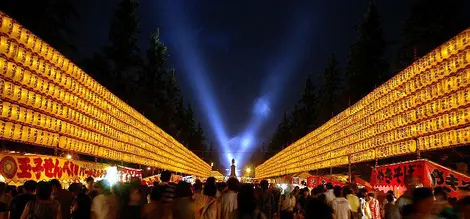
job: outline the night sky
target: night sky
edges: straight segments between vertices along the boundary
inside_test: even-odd
[[[290,110],[299,98],[307,76],[312,75],[312,80],[318,80],[318,74],[324,70],[328,54],[335,53],[344,71],[349,46],[353,43],[356,36],[355,25],[361,22],[367,7],[367,0],[351,1],[311,1],[260,0],[256,1],[219,1],[211,0],[185,1],[171,0],[165,1],[141,0],[139,14],[141,32],[139,42],[142,52],[146,49],[148,36],[160,27],[161,39],[169,48],[171,65],[175,67],[184,98],[186,103],[191,103],[196,112],[196,119],[202,123],[208,141],[218,145],[218,133],[214,128],[214,113],[219,114],[226,137],[231,138],[242,133],[257,116],[253,116],[253,107],[260,97],[267,99],[269,105],[263,110],[269,114],[262,118],[255,132],[253,144],[268,143],[285,110]],[[113,10],[119,1],[115,0],[81,0],[76,7],[81,18],[73,23],[76,28],[76,44],[79,49],[75,59],[87,58],[107,42],[108,30]],[[384,19],[385,38],[391,42],[397,40],[409,11],[409,0],[379,1],[379,9]],[[395,47],[391,46],[387,52],[388,60],[393,60]],[[209,111],[211,98],[215,111]]]

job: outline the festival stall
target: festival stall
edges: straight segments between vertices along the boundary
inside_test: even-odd
[[[335,186],[337,185],[340,186],[345,186],[346,184],[340,181],[334,179],[328,178],[330,177],[322,176],[312,175],[307,178],[307,187],[312,188],[313,188],[319,185],[324,185],[328,183],[332,183],[334,187]]]
[[[398,196],[402,194],[406,191],[405,178],[413,178],[418,185],[417,186],[433,187],[440,186],[444,187],[449,193],[450,197],[458,197],[458,193],[459,187],[470,183],[470,177],[466,175],[425,159],[411,161],[378,166],[373,168],[371,176],[371,183],[374,189],[385,192],[391,190],[395,192]]]
[[[131,182],[132,179],[142,179],[142,170],[140,169],[135,169],[127,167],[121,166],[117,166],[117,169],[119,177],[119,181],[122,182]]]
[[[106,168],[110,167],[110,165],[92,162],[78,161],[61,157],[31,154],[22,155],[17,153],[0,153],[0,173],[3,177],[6,183],[10,185],[20,185],[29,180],[41,181],[46,180],[57,179],[65,184],[69,184],[73,182],[84,182],[86,178],[90,176],[96,179],[101,179],[105,177],[106,173]]]
[[[141,182],[144,185],[153,185],[154,182],[161,182],[160,176],[162,175],[160,174],[156,174],[158,175],[154,175],[143,178]],[[183,179],[184,178],[180,175],[172,174],[171,179],[170,177],[170,182],[172,182],[177,183]]]

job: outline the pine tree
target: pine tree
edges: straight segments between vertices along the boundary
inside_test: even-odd
[[[341,92],[341,86],[342,82],[338,68],[338,64],[336,59],[335,54],[331,54],[328,59],[328,62],[321,77],[322,81],[322,86],[320,90],[321,114],[321,123],[328,121],[332,116],[338,112],[340,108],[339,103]]]
[[[351,46],[349,54],[347,71],[348,87],[347,95],[349,95],[352,104],[373,90],[377,86],[381,84],[388,70],[388,63],[383,58],[383,56],[386,45],[383,35],[382,27],[382,19],[378,11],[376,3],[372,0],[369,4],[367,11],[364,16],[364,20],[357,28],[358,37],[355,43]]]
[[[296,137],[299,138],[316,128],[318,125],[318,111],[319,106],[318,103],[318,99],[315,87],[311,80],[310,75],[306,80],[304,89],[302,93],[301,98],[298,104],[298,108],[295,107],[292,113],[292,117],[297,116],[300,118],[296,118],[299,124],[298,130],[296,133]]]
[[[465,0],[449,0],[445,1],[437,0],[412,0],[410,16],[407,20],[402,33],[402,38],[401,47],[398,52],[399,68],[403,69],[411,64],[415,59],[421,57],[462,31],[470,25],[470,21],[465,15],[464,6]]]
[[[137,39],[139,31],[139,22],[136,14],[139,3],[137,0],[122,0],[115,11],[108,36],[110,43],[111,44],[104,49],[104,52],[111,62],[111,74],[115,79],[110,89],[116,93],[120,97],[125,100],[133,100],[135,93],[132,92],[136,89],[135,82],[141,61],[139,50],[137,43]]]

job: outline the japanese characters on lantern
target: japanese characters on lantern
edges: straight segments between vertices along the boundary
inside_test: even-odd
[[[1,100],[0,137],[8,140],[48,147],[57,147],[62,149],[105,158],[150,166],[200,176],[210,176],[210,166],[134,109],[118,98],[80,69],[56,50],[23,27],[4,13],[0,12],[0,95]]]
[[[423,151],[461,145],[468,141],[468,134],[461,128],[470,125],[470,29],[467,29],[417,61],[374,90],[356,103],[305,136],[278,153],[255,169],[256,178],[264,178],[278,176],[297,172],[337,166],[405,154],[413,153],[419,150]]]

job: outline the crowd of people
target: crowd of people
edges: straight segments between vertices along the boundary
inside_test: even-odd
[[[231,178],[224,182],[216,182],[215,178],[209,177],[204,183],[198,180],[193,184],[182,181],[175,183],[170,182],[171,172],[163,171],[160,178],[162,182],[157,182],[150,186],[141,185],[139,181],[110,185],[104,180],[96,182],[90,177],[86,179],[86,184],[72,183],[66,190],[56,178],[48,182],[28,180],[21,186],[16,187],[0,183],[0,219],[70,219],[124,219],[128,218],[159,219],[290,219],[296,218],[343,219],[391,219],[412,218],[425,219],[429,218],[470,219],[470,192],[468,187],[461,188],[460,200],[449,199],[445,189],[441,187],[431,188],[417,188],[410,182],[405,193],[397,199],[392,191],[387,192],[385,200],[379,200],[373,192],[368,192],[353,185],[335,186],[329,183],[311,189],[288,186],[281,188],[264,180],[257,184],[240,183],[236,178]]]

